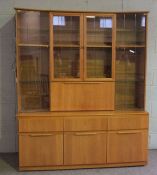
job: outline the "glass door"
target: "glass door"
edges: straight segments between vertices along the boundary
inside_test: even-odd
[[[114,41],[115,33],[115,17],[114,15],[88,14],[86,15],[85,16],[85,31],[84,35],[85,37],[84,44],[85,48],[84,52],[85,64],[85,79],[97,81],[98,80],[105,80],[114,79],[114,65],[115,51],[114,53],[115,47],[115,39]]]
[[[18,111],[49,111],[49,12],[28,11],[22,10],[17,10],[16,32],[17,38],[16,42],[17,50],[17,81],[18,103]]]
[[[83,45],[83,31],[82,33],[83,24],[82,15],[78,14],[62,13],[53,13],[50,20],[51,28],[51,50],[50,55],[51,53],[51,80],[66,80],[80,80],[82,77],[82,73],[81,69],[82,65]]]
[[[145,80],[145,69],[146,55],[146,25],[147,21],[146,20],[146,14],[142,13],[122,13],[118,14],[117,13],[116,47],[116,103],[116,109],[122,110],[127,110],[132,109],[134,110],[139,109],[143,110],[144,108]]]

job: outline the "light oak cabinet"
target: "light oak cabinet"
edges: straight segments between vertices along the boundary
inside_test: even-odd
[[[18,120],[19,144],[19,170],[38,170],[65,169],[105,167],[144,165],[147,163],[148,119],[148,114],[145,110],[145,80],[147,37],[147,13],[143,12],[115,13],[89,12],[69,12],[16,9],[16,31],[17,75],[16,79],[18,100],[18,111],[17,116]]]

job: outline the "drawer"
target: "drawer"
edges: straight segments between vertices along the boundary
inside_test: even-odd
[[[27,133],[19,135],[19,163],[20,167],[31,166],[48,166],[59,165],[63,165],[63,133],[61,132],[55,132],[53,133],[39,133],[27,134]]]
[[[101,164],[105,164],[106,162],[106,147],[107,143],[106,140],[107,136],[106,132],[102,132],[99,131],[95,132],[65,132],[64,135],[64,165],[84,165]]]
[[[45,117],[31,117],[27,118],[20,118],[19,121],[19,132],[42,132],[59,131],[63,131],[63,118],[59,118]]]
[[[109,117],[108,122],[108,129],[111,130],[123,130],[128,129],[126,130],[133,129],[147,129],[148,127],[148,115],[135,115],[131,114],[133,115],[125,115],[121,116]]]
[[[148,131],[146,130],[125,130],[121,131],[114,131],[108,132],[107,149],[107,163],[119,163],[138,162],[147,161],[147,156],[148,138]]]
[[[92,116],[90,117],[65,117],[64,120],[64,131],[92,131],[103,130],[107,130],[107,117],[96,116]]]

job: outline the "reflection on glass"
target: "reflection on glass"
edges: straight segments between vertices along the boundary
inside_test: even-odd
[[[146,16],[143,14],[131,14],[127,13],[129,14],[117,14],[117,44],[120,45],[145,45],[146,35],[146,28],[145,30],[146,22]]]
[[[87,24],[87,44],[90,45],[102,45],[106,46],[104,45],[111,46],[112,44],[112,18],[110,17],[106,17],[90,16],[86,16]]]
[[[87,78],[111,78],[112,55],[112,49],[110,48],[87,48]]]
[[[20,85],[21,107],[22,111],[29,110],[48,110],[49,106],[49,71],[48,67],[49,63],[48,58],[49,57],[47,48],[39,48],[21,47],[19,51],[19,71],[20,75],[19,79]]]
[[[80,25],[80,20],[79,16],[53,16],[53,32],[54,40],[54,44],[62,44],[79,45],[80,43]]]
[[[61,48],[55,47],[54,50],[54,77],[57,78],[79,78],[80,76],[80,64],[79,59],[80,57],[79,52],[79,48]]]
[[[144,80],[145,70],[145,49],[143,48],[120,48],[115,52],[117,53],[116,58],[116,108],[119,109],[129,109],[138,108],[143,109],[144,107],[144,84],[145,78]]]
[[[19,39],[19,43],[28,44],[48,44],[49,42],[49,22],[48,22],[49,17],[47,12],[43,12],[27,11],[20,11],[22,12],[18,12],[18,27]]]

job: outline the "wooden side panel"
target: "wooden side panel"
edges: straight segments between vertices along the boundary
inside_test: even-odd
[[[127,113],[122,115],[111,117],[108,118],[108,129],[111,130],[123,130],[127,129],[125,130],[134,129],[147,129],[148,127],[148,115],[138,115],[134,114],[132,115],[128,115]]]
[[[63,165],[63,134],[61,133],[56,134],[50,133],[43,134],[35,133],[33,134],[25,134],[27,135],[21,134],[19,136],[19,163],[20,167],[31,166],[46,166],[59,165]]]
[[[73,133],[65,133],[64,138],[64,165],[77,165],[98,164],[102,164],[106,163],[106,133],[104,132],[77,132]]]
[[[124,130],[126,131],[122,131],[110,132],[108,133],[107,148],[107,163],[123,163],[134,162],[147,161],[147,140],[148,136],[147,131],[143,130],[144,131],[136,130]]]
[[[56,118],[50,117],[30,117],[28,118],[20,118],[19,121],[19,132],[42,132],[59,131],[63,131],[63,118],[57,117],[59,118],[55,117]]]
[[[68,117],[64,118],[64,131],[98,131],[107,130],[107,117],[102,117],[98,116],[94,117],[94,116],[85,117],[81,116],[83,117]]]
[[[114,110],[114,97],[115,89],[114,82],[53,82],[51,86],[51,111],[76,110]]]

